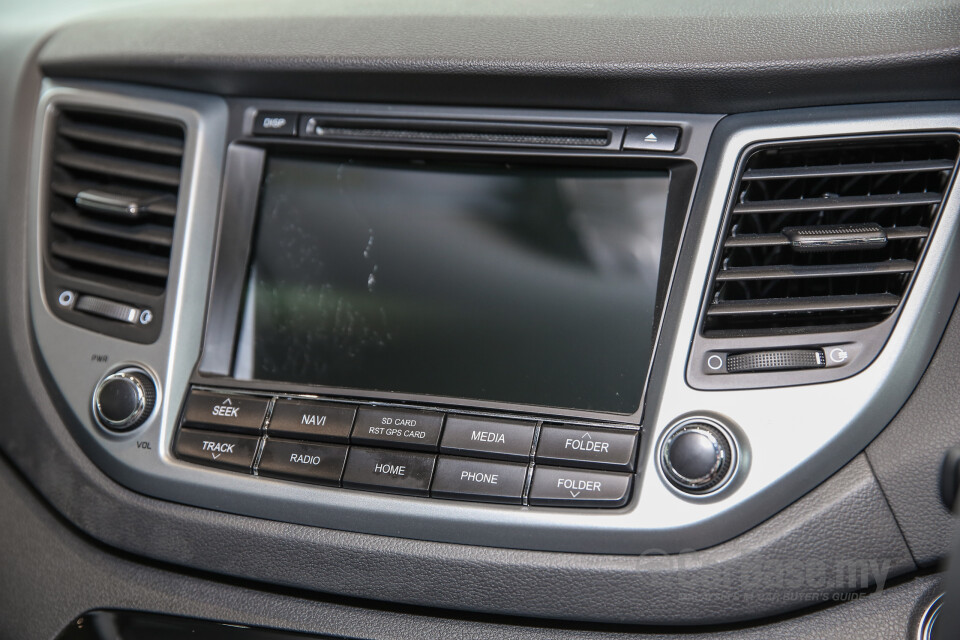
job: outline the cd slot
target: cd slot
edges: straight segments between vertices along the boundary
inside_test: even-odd
[[[619,149],[623,135],[623,127],[579,127],[548,125],[491,123],[475,121],[426,120],[420,119],[382,119],[304,116],[301,122],[301,137],[306,138],[346,141],[369,141],[424,144],[465,145],[508,147],[585,148],[604,150]]]

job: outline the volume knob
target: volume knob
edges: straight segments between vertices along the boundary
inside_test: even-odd
[[[102,379],[94,392],[93,403],[94,413],[99,423],[107,429],[120,432],[132,430],[144,423],[153,411],[156,400],[156,385],[150,375],[141,369],[128,368],[109,375]]]
[[[671,428],[664,439],[661,448],[661,466],[665,476],[675,487],[687,493],[702,494],[715,490],[728,481],[734,466],[736,450],[730,438],[724,431],[705,421],[695,420],[682,423]]]

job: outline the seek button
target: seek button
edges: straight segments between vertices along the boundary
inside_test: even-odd
[[[186,426],[225,431],[259,433],[265,416],[268,400],[264,398],[233,394],[192,390],[188,398],[183,416],[183,424]]]

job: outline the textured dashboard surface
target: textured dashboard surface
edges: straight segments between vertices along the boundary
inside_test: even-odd
[[[960,324],[954,316],[925,375],[907,403],[890,426],[883,431],[866,450],[867,457],[917,563],[923,566],[931,565],[948,554],[956,522],[942,502],[939,485],[941,465],[945,451],[960,444],[960,397],[957,393],[957,382],[960,377]]]
[[[828,2],[824,0],[637,2],[630,0],[596,3],[563,0],[547,3],[519,3],[511,0],[465,3],[431,0],[409,3],[382,0],[278,1],[266,3],[244,0],[237,2],[152,3],[109,11],[100,18],[68,24],[54,34],[42,52],[42,67],[53,76],[122,80],[232,95],[451,104],[638,109],[720,113],[799,106],[960,97],[960,5],[954,0]]]
[[[228,583],[209,575],[180,573],[169,567],[146,564],[114,553],[85,539],[50,512],[0,457],[0,503],[5,507],[5,526],[0,527],[0,547],[18,552],[0,554],[0,611],[5,612],[0,637],[21,640],[49,639],[87,610],[98,608],[130,609],[374,640],[417,638],[502,639],[664,640],[678,636],[665,629],[566,624],[446,613],[440,611],[387,606],[277,591],[252,583]],[[853,638],[900,639],[908,637],[918,615],[940,587],[938,577],[919,577],[856,601],[829,606],[800,617],[764,623],[758,626],[718,630],[686,628],[682,637],[691,640],[765,640],[769,638],[839,640]],[[298,558],[302,562],[318,561],[306,552]]]

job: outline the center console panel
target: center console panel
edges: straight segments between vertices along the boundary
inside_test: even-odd
[[[59,273],[65,258],[50,248],[62,238],[56,208],[73,201],[45,186],[60,175],[66,151],[86,154],[60,116],[83,112],[180,123],[184,132],[167,274],[148,336],[131,340],[85,308],[57,307],[62,291],[45,285],[42,268],[31,273],[31,312],[39,349],[70,414],[74,437],[97,465],[121,484],[146,495],[220,511],[341,531],[511,549],[621,554],[702,549],[724,542],[772,516],[854,458],[899,409],[929,360],[960,285],[951,275],[958,213],[946,159],[915,161],[947,178],[939,193],[907,204],[931,207],[919,246],[872,360],[831,367],[832,382],[808,385],[809,371],[785,368],[772,386],[758,384],[763,371],[723,372],[728,388],[701,388],[690,381],[692,343],[712,354],[702,320],[728,234],[731,202],[748,151],[823,139],[847,141],[911,131],[947,140],[958,124],[943,108],[831,109],[799,114],[786,124],[778,113],[724,118],[696,115],[413,107],[236,99],[47,82],[40,105],[30,243],[35,263]],[[765,363],[777,344],[831,346],[815,334],[753,337],[739,350],[734,336],[723,335],[723,358]],[[84,252],[91,288],[75,291],[117,303],[140,282],[93,266]],[[72,170],[91,180],[117,165]],[[151,203],[127,189],[126,204],[148,207]],[[779,169],[765,169],[765,180],[781,179]],[[82,340],[83,353],[64,348]]]

